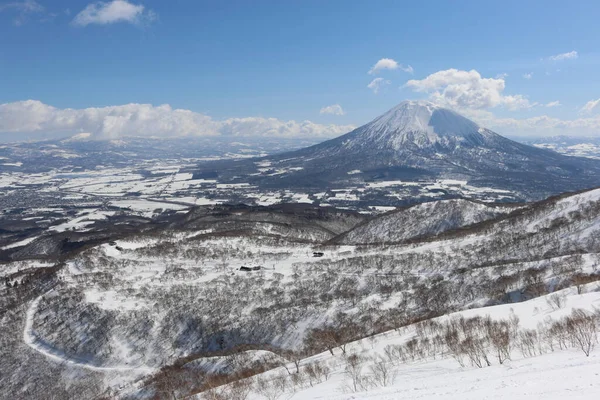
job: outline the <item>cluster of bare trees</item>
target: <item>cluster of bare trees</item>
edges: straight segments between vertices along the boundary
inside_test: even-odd
[[[331,369],[326,363],[313,361],[305,363],[301,366],[297,364],[297,369],[284,368],[284,370],[278,369],[271,371],[270,373],[258,376],[248,376],[233,380],[227,380],[209,379],[202,390],[202,398],[209,400],[246,400],[253,392],[268,400],[276,400],[282,397],[287,393],[292,393],[305,388],[314,386],[329,379],[331,375]],[[253,373],[263,372],[262,371],[246,371],[246,375]]]
[[[267,352],[260,352],[238,349],[239,350],[206,357],[200,357],[196,358],[192,356],[184,357],[172,365],[164,367],[144,383],[144,387],[155,393],[155,399],[172,398],[180,398],[197,393],[204,393],[205,398],[216,400],[223,399],[244,400],[252,390],[256,390],[255,383],[257,375],[269,370],[278,368],[282,365],[283,359],[273,353]]]
[[[384,351],[387,360],[391,362],[407,362],[432,357],[450,355],[462,366],[468,364],[481,368],[491,365],[495,361],[501,364],[512,358],[512,354],[517,348],[523,357],[531,357],[557,349],[578,348],[588,356],[598,342],[597,332],[600,328],[600,314],[575,309],[571,314],[557,321],[548,320],[534,329],[521,328],[519,318],[513,313],[508,320],[494,320],[489,317],[480,317],[466,318],[462,317],[452,318],[445,322],[430,320],[417,324],[415,337],[400,345],[387,345]]]
[[[218,241],[190,239],[180,242],[177,235],[163,235],[158,243],[143,237],[138,238],[151,245],[135,250],[125,250],[126,259],[112,259],[95,248],[83,255],[80,263],[96,271],[77,277],[80,286],[122,290],[128,298],[134,297],[151,306],[148,312],[136,311],[137,325],[162,325],[163,337],[181,337],[173,342],[174,350],[197,351],[231,347],[241,343],[268,343],[274,337],[289,334],[300,321],[315,321],[314,316],[333,307],[351,316],[355,326],[344,327],[331,320],[324,325],[314,324],[315,331],[308,330],[314,342],[326,345],[311,346],[317,349],[334,349],[342,343],[408,324],[417,319],[429,318],[460,309],[468,302],[486,298],[489,304],[519,300],[544,294],[551,290],[550,279],[560,274],[562,281],[576,283],[580,291],[584,284],[600,277],[584,274],[580,267],[585,262],[578,254],[549,265],[528,264],[471,268],[487,258],[473,246],[458,248],[453,252],[404,252],[398,255],[391,251],[381,255],[358,256],[298,263],[291,278],[278,273],[226,274],[197,286],[189,283],[204,275],[208,268],[203,264],[231,258],[256,258],[256,251],[240,244],[255,243],[253,238],[222,238]],[[123,269],[143,269],[146,263],[165,261],[165,271],[156,280],[133,290],[121,278]],[[274,261],[296,244],[269,237],[255,247],[266,244],[282,248],[280,253],[259,253],[263,257]],[[372,298],[396,299],[396,307],[382,308],[373,302]],[[453,273],[439,275],[441,265]],[[508,296],[513,293],[520,294],[513,299]],[[186,337],[179,332],[189,332]]]
[[[513,357],[513,352],[518,349],[523,357],[532,357],[555,349],[578,348],[588,357],[598,342],[598,331],[600,327],[600,312],[593,313],[578,309],[574,309],[571,314],[557,321],[547,320],[536,329],[521,328],[519,319],[514,313],[506,320],[495,320],[488,317],[452,318],[444,322],[433,320],[427,320],[415,325],[416,336],[400,345],[387,345],[384,349],[383,357],[370,358],[357,354],[343,353],[345,379],[342,389],[351,392],[365,391],[378,386],[387,386],[393,384],[397,374],[396,365],[422,359],[451,356],[463,367],[468,364],[481,368],[491,365],[495,362],[502,364]]]
[[[377,356],[373,357],[364,356],[359,354],[350,354],[344,358],[344,374],[346,378],[342,385],[342,390],[350,392],[356,392],[365,391],[375,387],[384,387],[393,385],[397,377],[397,371],[392,363],[389,361]],[[365,366],[369,364],[368,368]]]
[[[286,373],[281,371],[274,371],[267,375],[260,376],[255,379],[245,379],[242,385],[247,388],[249,392],[254,392],[269,400],[275,400],[287,393],[294,393],[299,390],[314,386],[328,380],[332,373],[332,369],[326,361],[316,361],[307,359],[300,362],[293,362],[295,368],[285,367]],[[379,356],[371,357],[356,353],[345,352],[340,354],[341,358],[341,367],[344,378],[341,389],[347,392],[358,392],[368,390],[375,387],[384,387],[393,385],[397,377],[397,372],[394,363]],[[238,389],[234,387],[223,386],[211,389],[204,394],[206,399],[217,400],[229,398],[238,399],[230,394],[231,390]],[[215,397],[215,392],[224,397]]]
[[[304,269],[303,264],[295,266],[291,279],[281,274],[262,271],[250,274],[223,274],[200,285],[177,283],[163,286],[144,284],[135,290],[129,289],[117,278],[119,268],[143,268],[144,260],[114,260],[104,257],[95,268],[103,267],[111,273],[91,270],[78,285],[110,286],[129,298],[137,298],[149,307],[125,312],[101,309],[84,301],[81,290],[65,290],[63,296],[41,301],[39,310],[51,317],[44,319],[36,317],[35,328],[41,336],[74,357],[83,355],[100,363],[112,361],[111,337],[116,335],[130,338],[139,357],[152,353],[144,362],[160,364],[168,354],[176,357],[184,353],[231,349],[240,344],[270,345],[276,337],[284,337],[292,333],[299,322],[308,321],[310,327],[306,332],[304,354],[312,354],[325,350],[346,355],[349,342],[462,308],[465,301],[483,298],[497,298],[493,291],[496,281],[490,279],[501,267],[485,268],[458,273],[450,279],[439,274],[416,275],[411,273],[379,273],[337,274],[324,260]],[[427,356],[436,357],[452,345],[461,362],[484,367],[493,362],[503,363],[511,354],[505,347],[507,327],[501,323],[492,322],[481,328],[485,335],[474,335],[462,328],[459,343],[452,342],[453,335],[442,338],[424,336],[407,342],[402,349],[402,357],[411,360],[419,358],[422,350]],[[548,292],[547,277],[550,271],[567,274],[581,270],[582,257],[574,257],[535,269],[526,264],[520,266],[515,276],[502,290],[502,295],[515,288],[541,288],[536,295]],[[511,348],[528,350],[533,335],[526,332],[519,336],[519,342],[511,341]],[[398,268],[390,264],[396,257],[379,257],[375,269]],[[341,311],[325,323],[315,317],[333,307]],[[173,279],[173,275],[186,268],[168,266],[160,279]],[[557,294],[547,299],[552,308],[561,308],[565,298]],[[91,339],[82,344],[76,338],[83,333]],[[396,307],[382,307],[382,301],[395,301]],[[150,330],[158,333],[155,343],[148,339]],[[346,267],[352,270],[356,267],[349,259]],[[434,263],[438,258],[430,255],[426,259]],[[51,315],[60,315],[65,317],[57,320]],[[508,279],[512,275],[501,275]]]

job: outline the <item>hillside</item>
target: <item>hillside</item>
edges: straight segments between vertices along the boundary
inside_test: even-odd
[[[331,244],[330,239],[343,229],[351,229],[363,220],[358,214],[309,206],[242,207],[204,206],[135,233],[128,233],[114,241],[93,242],[64,254],[55,262],[45,256],[44,262],[16,261],[3,264],[2,311],[2,334],[8,344],[1,349],[0,369],[13,371],[14,379],[2,383],[10,397],[35,396],[39,388],[59,388],[71,382],[55,375],[75,371],[82,374],[80,382],[95,391],[118,390],[137,398],[151,398],[166,381],[186,382],[184,394],[202,390],[215,377],[212,368],[195,368],[210,357],[233,357],[241,350],[271,352],[288,360],[324,350],[318,339],[323,333],[334,338],[335,346],[441,315],[470,308],[521,302],[570,287],[583,292],[586,284],[600,280],[600,188],[533,203],[491,219],[482,220],[493,207],[465,201],[433,203],[404,210],[416,220],[424,219],[427,233],[447,227],[426,216],[426,209],[447,213],[438,222],[452,215],[463,222],[483,221],[399,243],[361,245]],[[16,384],[33,370],[38,385],[34,388]],[[402,216],[401,211],[370,220],[364,226]],[[272,368],[272,360],[257,362],[264,369]],[[416,222],[408,228],[418,233]],[[28,243],[14,249],[27,249]]]
[[[421,237],[434,236],[446,231],[467,226],[508,214],[517,208],[517,206],[488,204],[475,202],[464,199],[446,200],[419,204],[408,208],[390,212],[361,224],[336,238],[335,241],[342,244],[366,244],[400,242]]]
[[[600,396],[600,385],[597,379],[597,371],[600,367],[600,356],[594,351],[588,358],[578,345],[564,346],[551,330],[573,315],[574,309],[593,317],[600,305],[600,286],[595,284],[588,287],[589,293],[579,295],[572,290],[561,291],[553,296],[562,296],[563,302],[560,306],[554,306],[550,295],[521,303],[470,310],[404,327],[397,331],[391,331],[349,344],[344,350],[337,348],[333,354],[326,352],[300,360],[298,373],[294,363],[242,381],[237,387],[230,385],[215,388],[196,399],[210,399],[217,395],[231,396],[243,389],[247,391],[249,399],[279,398],[310,399],[450,399],[454,400],[491,398],[500,399],[520,399],[539,398],[558,400],[566,398],[591,399]],[[488,317],[491,325],[506,323],[513,330],[508,337],[510,344],[500,361],[492,344],[477,356],[483,364],[479,367],[465,355],[463,360],[444,345],[444,339],[439,336],[452,322],[485,323]],[[536,334],[529,343],[526,339],[532,332]]]

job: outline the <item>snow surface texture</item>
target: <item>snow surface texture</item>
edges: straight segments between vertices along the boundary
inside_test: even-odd
[[[411,399],[431,400],[435,399],[456,400],[504,399],[541,399],[554,400],[575,399],[588,400],[600,398],[600,353],[596,350],[587,358],[581,350],[573,349],[550,351],[546,349],[542,355],[523,359],[516,348],[512,350],[512,359],[501,365],[496,362],[489,367],[479,368],[469,365],[462,367],[453,359],[448,356],[436,359],[431,358],[388,365],[391,383],[386,387],[379,387],[353,392],[345,368],[345,358],[337,348],[333,357],[328,351],[301,361],[302,366],[317,363],[329,365],[332,371],[330,378],[312,386],[305,384],[293,391],[289,389],[280,398],[303,400],[316,399],[340,400],[361,399],[375,399],[382,400]],[[547,296],[525,302],[471,310],[456,313],[435,319],[442,322],[462,316],[466,318],[490,316],[494,320],[508,320],[513,314],[519,318],[522,328],[535,329],[539,323],[551,320],[557,320],[577,309],[593,312],[600,308],[600,286],[595,283],[588,288],[596,292],[579,295],[572,289],[567,289],[557,294],[565,297],[565,303],[561,309],[553,309],[549,304]],[[348,355],[354,354],[371,359],[385,360],[385,346],[403,344],[415,337],[416,326],[412,325],[400,330],[387,332],[370,339],[365,339],[352,343],[347,350]],[[282,369],[267,372],[257,377],[268,382],[276,376],[286,372]],[[373,361],[367,361],[361,370],[365,378],[371,375],[369,367],[373,365]],[[248,399],[259,400],[266,398],[256,393],[251,393]],[[198,394],[197,399],[208,399]],[[290,370],[294,370],[295,366],[289,365]]]

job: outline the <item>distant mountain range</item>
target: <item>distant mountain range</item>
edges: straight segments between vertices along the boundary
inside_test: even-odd
[[[199,166],[199,175],[209,173],[221,180],[244,182],[266,187],[302,187],[327,188],[380,180],[401,180],[405,181],[447,179],[467,180],[470,185],[496,188],[515,192],[525,199],[538,199],[553,194],[600,186],[600,161],[562,155],[553,151],[519,143],[501,136],[450,110],[439,107],[429,102],[405,101],[367,124],[337,138],[303,149],[255,159],[232,162],[223,161]]]
[[[553,137],[531,138],[520,138],[521,142],[535,146],[535,147],[549,149],[565,155],[571,156],[591,158],[600,160],[600,137],[584,137],[562,136],[551,136]]]
[[[139,161],[156,160],[184,160],[237,159],[247,157],[257,157],[302,148],[318,142],[313,139],[252,138],[212,137],[151,138],[139,137],[128,137],[111,140],[96,140],[88,134],[84,133],[58,140],[31,141],[0,144],[0,173],[6,171],[35,172],[46,171],[56,168],[71,168],[77,170],[92,170],[99,166],[115,166],[122,167]]]

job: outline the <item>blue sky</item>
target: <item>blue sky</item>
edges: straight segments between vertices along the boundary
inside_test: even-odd
[[[506,1],[500,2],[462,1],[405,2],[401,1],[240,1],[144,0],[91,2],[86,0],[0,0],[0,131],[31,136],[52,132],[56,135],[90,131],[98,135],[140,134],[159,119],[170,121],[164,128],[149,129],[153,135],[222,134],[225,121],[240,134],[319,135],[332,136],[364,123],[405,99],[429,99],[456,110],[506,135],[600,134],[600,23],[600,4],[596,1]],[[368,72],[382,59],[375,71]],[[156,109],[167,103],[169,108]]]

